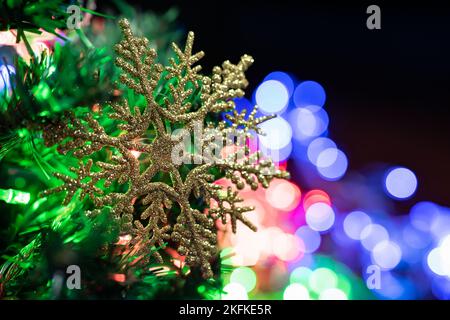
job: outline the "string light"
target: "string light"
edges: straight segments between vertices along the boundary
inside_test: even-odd
[[[0,65],[0,92],[4,91],[3,90],[11,88],[11,82],[10,75],[16,73],[14,66],[10,65]]]
[[[0,189],[0,200],[2,200],[10,204],[28,204],[30,200],[30,193],[21,191],[20,190],[10,189]]]

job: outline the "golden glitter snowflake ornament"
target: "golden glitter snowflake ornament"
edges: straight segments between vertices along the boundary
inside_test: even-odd
[[[252,230],[256,229],[244,214],[254,208],[239,205],[242,200],[237,192],[247,185],[256,190],[260,184],[266,188],[273,178],[287,178],[288,174],[277,169],[270,160],[262,159],[259,152],[251,153],[246,143],[252,132],[261,133],[258,125],[273,116],[256,117],[256,108],[248,115],[234,111],[226,115],[227,121],[219,121],[213,116],[235,109],[233,98],[244,96],[244,89],[248,84],[244,73],[254,60],[248,55],[242,56],[240,62],[235,65],[228,61],[214,68],[211,77],[200,74],[201,66],[195,65],[203,56],[204,52],[192,53],[194,34],[189,32],[184,52],[176,44],[172,45],[175,55],[168,66],[163,66],[155,62],[156,51],[149,47],[148,39],[135,37],[132,32],[128,21],[124,19],[119,22],[124,38],[115,48],[117,53],[116,65],[123,70],[120,81],[136,93],[145,97],[146,108],[129,106],[127,100],[110,104],[113,111],[108,117],[119,122],[120,134],[112,135],[89,112],[82,120],[68,114],[66,123],[48,127],[43,134],[48,144],[58,143],[58,151],[64,154],[70,151],[80,159],[79,167],[70,169],[77,177],[71,177],[58,173],[54,175],[65,183],[51,190],[45,191],[44,195],[66,191],[65,205],[80,191],[80,200],[88,196],[97,208],[110,207],[114,218],[118,219],[123,233],[133,235],[133,242],[152,251],[156,259],[162,260],[155,247],[163,246],[168,240],[176,244],[178,253],[186,257],[186,263],[192,267],[200,267],[205,279],[213,276],[210,263],[216,254],[216,233],[215,220],[220,219],[224,224],[230,219],[234,233],[238,219]],[[214,183],[217,172],[224,174],[236,187],[225,189]],[[93,161],[93,155],[104,149],[112,150],[110,157],[104,161]],[[163,99],[155,99],[160,93],[161,83],[167,88]],[[113,185],[126,185],[126,188],[111,190]],[[231,144],[234,148],[230,154],[223,153]]]

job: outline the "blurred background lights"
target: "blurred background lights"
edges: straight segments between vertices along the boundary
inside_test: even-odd
[[[336,274],[331,269],[325,268],[319,268],[314,270],[311,275],[309,279],[309,287],[315,292],[319,294],[325,290],[336,287],[338,282],[338,278]]]
[[[402,233],[405,244],[412,248],[417,249],[422,249],[426,247],[430,244],[430,239],[428,234],[424,231],[420,230],[409,224],[407,224],[404,228]],[[414,251],[418,253],[420,252],[418,251]]]
[[[235,252],[234,253],[234,248],[230,247],[224,247],[220,252],[221,263],[225,265],[233,265],[233,262],[232,257],[234,256]]]
[[[335,163],[338,157],[338,149],[336,148],[328,148],[319,153],[319,154],[317,158],[317,162],[316,166],[319,168],[329,167]]]
[[[294,128],[294,133],[295,137],[311,137],[315,136],[316,126],[317,128],[317,122],[313,112],[311,110],[304,108],[296,108],[289,114],[289,118]]]
[[[290,75],[284,72],[278,71],[274,71],[276,72],[272,72],[265,77],[263,81],[272,80],[276,80],[280,82],[285,86],[288,91],[289,97],[293,94],[295,88],[294,87],[294,82]]]
[[[328,135],[329,116],[323,107],[326,99],[324,89],[318,84],[311,81],[303,82],[295,88],[292,78],[284,72],[273,72],[267,76],[255,92],[254,97],[264,113],[282,113],[289,107],[295,106],[284,115],[260,125],[266,136],[258,136],[250,146],[252,151],[260,150],[264,155],[270,157],[283,169],[290,164],[284,161],[292,156],[299,160],[300,172],[305,174],[305,187],[321,185],[333,194],[333,202],[326,190],[314,189],[305,192],[295,183],[275,178],[268,189],[259,191],[254,198],[244,198],[245,205],[256,206],[255,214],[247,216],[261,231],[255,234],[246,228],[238,228],[238,234],[230,236],[226,246],[233,246],[233,256],[225,259],[237,268],[228,277],[232,290],[224,297],[247,299],[247,294],[254,299],[260,293],[272,291],[286,299],[344,300],[354,298],[408,299],[428,298],[430,290],[438,298],[450,298],[450,209],[431,202],[419,202],[411,208],[408,216],[394,217],[388,213],[392,202],[376,192],[376,172],[371,176],[360,172],[361,180],[353,174],[340,183],[329,184],[322,181],[336,181],[344,177],[348,169],[348,157]],[[413,195],[417,187],[417,178],[411,170],[396,166],[386,171],[383,182],[384,191],[393,199],[407,199]],[[364,280],[350,275],[352,269],[374,264],[383,270],[381,289],[369,292],[364,285]],[[235,99],[238,110],[251,109],[252,105],[246,98]],[[353,207],[361,208],[342,216],[335,213],[335,208],[347,209],[346,202]],[[337,264],[341,257],[350,268],[342,269]],[[430,281],[416,281],[416,275]],[[330,254],[329,258],[321,253]]]
[[[308,145],[307,152],[307,154],[309,161],[313,164],[317,166],[317,161],[320,153],[325,150],[331,148],[336,148],[336,144],[331,139],[324,137],[320,137],[315,139]]]
[[[432,291],[436,298],[443,300],[450,300],[450,278],[444,278],[440,277],[438,278],[434,278],[433,280],[432,287]]]
[[[305,133],[311,136],[319,136],[326,132],[328,128],[329,122],[329,117],[326,111],[322,108],[316,105],[309,105],[309,106],[302,108],[297,108],[300,110],[307,110],[314,116],[315,120],[315,126],[314,130],[307,133]]]
[[[247,109],[247,113],[251,111],[253,109],[254,105],[247,99],[243,97],[239,98],[234,98],[233,101],[235,102],[235,106],[237,111],[240,112],[245,109],[246,111]]]
[[[450,258],[450,234],[448,235],[447,235],[442,239],[440,243],[440,247],[445,251],[443,252],[447,252]]]
[[[321,292],[319,296],[319,300],[348,300],[347,295],[341,290],[337,288],[330,288]]]
[[[372,223],[371,218],[365,213],[361,211],[353,211],[348,214],[345,218],[343,223],[343,227],[344,231],[349,238],[356,240],[361,240],[361,233],[364,228],[368,225]]]
[[[271,158],[273,162],[278,163],[283,161],[287,159],[291,155],[292,149],[293,147],[291,142],[290,141],[287,145],[280,149],[273,149],[266,147],[265,146],[261,144],[259,147],[259,149],[264,156]]]
[[[290,277],[290,283],[299,283],[303,285],[308,286],[309,282],[309,278],[312,273],[312,270],[307,267],[301,266],[296,268],[291,272]]]
[[[288,114],[288,119],[293,129],[294,134],[294,138],[301,142],[307,142],[314,138],[319,136],[323,134],[328,129],[329,119],[327,112],[323,109],[315,105],[311,105],[306,107],[296,108]]]
[[[388,232],[382,225],[376,224],[368,224],[362,231],[360,235],[361,239],[361,243],[363,247],[370,251],[372,251],[377,244],[381,242],[389,240],[389,236]]]
[[[306,221],[309,227],[314,230],[319,231],[325,231],[329,229],[333,226],[335,219],[335,213],[331,207],[325,203],[319,202],[310,206],[306,212]]]
[[[250,268],[246,267],[240,267],[235,269],[234,269],[230,277],[230,283],[237,283],[242,285],[248,293],[249,292],[251,291],[255,288],[257,281],[256,275],[254,271]]]
[[[338,180],[344,176],[347,170],[348,166],[348,161],[346,156],[341,150],[334,148],[328,148],[321,152],[318,157],[317,162],[317,170],[321,177],[329,181],[334,181]]]
[[[450,209],[431,202],[419,202],[410,209],[409,216],[395,217],[388,215],[388,202],[379,196],[374,196],[376,188],[369,178],[359,182],[349,175],[349,180],[333,184],[336,188],[329,186],[335,200],[324,190],[313,189],[303,193],[303,188],[289,181],[278,179],[273,180],[268,189],[259,191],[253,198],[244,198],[245,205],[256,206],[255,213],[247,216],[261,231],[256,234],[245,228],[238,228],[237,234],[231,236],[225,246],[233,246],[233,255],[228,253],[224,260],[235,267],[229,277],[225,299],[239,299],[256,298],[259,292],[275,291],[287,300],[299,299],[341,300],[377,297],[383,299],[399,299],[424,298],[431,289],[434,295],[441,298],[450,297]],[[336,181],[344,177],[348,169],[348,158],[332,139],[328,138],[329,117],[323,106],[326,99],[324,90],[318,83],[311,81],[303,82],[295,88],[292,78],[284,72],[273,72],[267,76],[255,92],[254,98],[263,113],[282,113],[292,104],[289,100],[292,95],[295,107],[288,113],[259,125],[266,136],[259,135],[250,146],[252,151],[260,150],[264,155],[270,157],[283,168],[288,164],[284,161],[297,154],[303,154],[300,164],[305,166],[300,172],[310,172],[306,187],[329,181]],[[417,179],[411,170],[397,166],[389,169],[384,177],[384,191],[393,199],[407,199],[413,195],[417,187]],[[336,265],[338,252],[355,254],[355,259],[351,258],[344,261],[353,267],[375,264],[383,270],[381,289],[368,293],[364,285],[364,279],[356,279]],[[360,208],[343,216],[336,214],[335,209],[355,199],[351,204]],[[424,267],[432,284],[416,283],[412,277]],[[235,100],[238,110],[251,109],[252,103],[243,97]],[[328,251],[333,249],[328,262],[320,250]],[[331,230],[330,237],[324,233]],[[406,274],[404,265],[410,269]],[[263,273],[266,268],[270,274]]]
[[[15,70],[14,66],[10,65],[0,65],[0,92],[11,87],[11,83],[10,74],[15,74],[16,71]]]
[[[435,248],[430,251],[427,257],[427,263],[430,269],[436,274],[442,276],[446,276],[450,277],[450,235],[443,238],[438,247]]]
[[[380,295],[385,298],[392,299],[400,299],[401,297],[404,293],[404,289],[400,280],[391,273],[389,272],[383,272],[383,275],[381,277],[380,289],[376,290],[374,290],[374,293]]]
[[[272,244],[272,248],[274,255],[283,261],[291,261],[295,259],[304,254],[304,245],[301,239],[291,234],[283,233],[276,235],[273,240]]]
[[[450,212],[441,207],[440,208],[440,214],[436,217],[432,223],[430,231],[431,231],[431,235],[437,240],[441,239],[449,234],[450,234]]]
[[[404,199],[408,198],[412,196],[416,190],[417,186],[417,179],[414,173],[410,170],[406,168],[399,167],[390,170],[387,174],[385,180],[385,185],[387,193],[394,198],[399,199]]]
[[[259,232],[257,232],[260,236],[259,238],[261,245],[262,252],[267,256],[274,254],[274,246],[275,244],[274,239],[275,239],[280,235],[284,234],[284,233],[281,229],[277,227],[272,226],[264,229]]]
[[[341,274],[342,275],[338,275],[338,283],[337,288],[339,289],[345,294],[346,298],[346,299],[350,299],[352,291],[352,282],[345,276]]]
[[[297,283],[293,283],[289,285],[288,285],[285,290],[283,294],[283,299],[286,300],[309,300],[310,298],[309,292],[307,288],[301,284]]]
[[[427,257],[427,263],[432,272],[433,272],[438,275],[443,276],[450,276],[450,266],[448,263],[448,258],[445,257],[445,254],[444,249],[443,251],[441,247],[436,247],[430,251]]]
[[[314,230],[307,226],[302,226],[295,231],[295,235],[301,239],[303,241],[305,254],[306,253],[312,253],[316,251],[319,247],[321,243],[321,238],[320,233]]]
[[[391,241],[381,241],[373,248],[372,255],[373,262],[382,268],[388,270],[395,268],[401,260],[402,254],[400,247],[395,243]]]
[[[303,202],[303,207],[305,211],[306,212],[310,206],[316,203],[324,203],[330,206],[331,205],[331,201],[329,196],[326,192],[322,190],[314,189],[315,190],[311,190],[305,194]]]
[[[301,193],[299,188],[294,184],[288,181],[279,179],[279,180],[272,181],[269,187],[265,193],[267,202],[273,207],[280,210],[285,211],[290,211],[297,207],[300,201]]]
[[[222,300],[248,300],[248,297],[247,292],[244,286],[238,283],[233,282],[226,285],[223,289]]]
[[[439,206],[431,202],[427,202],[419,202],[412,207],[410,211],[409,217],[412,225],[419,230],[426,232],[432,231],[433,222],[437,220],[440,214]]]
[[[289,98],[289,94],[288,90],[285,85],[281,82],[277,80],[267,80],[262,83],[256,90],[255,97],[256,104],[258,105],[260,111],[266,114],[276,114],[280,113],[285,110],[288,104]]]
[[[293,95],[294,102],[298,107],[302,107],[310,105],[316,105],[321,107],[325,104],[326,96],[324,88],[318,83],[314,81],[304,81],[297,86],[294,92],[294,97]]]
[[[287,121],[280,117],[277,117],[270,120],[266,121],[259,125],[264,135],[258,135],[259,140],[263,146],[269,149],[274,149],[276,150],[281,149],[289,144],[291,140],[292,136],[292,130],[290,125]]]
[[[237,233],[234,242],[235,255],[232,257],[233,265],[255,265],[260,257],[262,249],[260,240],[258,235],[251,231],[243,229]],[[242,225],[238,225],[238,227],[243,227]]]

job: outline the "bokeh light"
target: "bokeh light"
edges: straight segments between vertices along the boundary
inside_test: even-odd
[[[246,288],[242,285],[238,283],[233,282],[226,285],[223,289],[224,293],[222,295],[222,300],[248,300],[248,297]]]
[[[308,145],[307,152],[307,154],[309,161],[313,164],[317,166],[317,161],[320,154],[323,151],[330,148],[336,148],[336,144],[331,139],[324,137],[320,137],[315,139]]]
[[[394,242],[385,240],[387,241],[382,241],[375,245],[372,252],[372,256],[373,262],[382,268],[388,270],[395,268],[401,260],[402,254],[400,247]]]
[[[369,299],[375,298],[385,299],[428,298],[431,294],[439,298],[450,298],[450,215],[450,209],[431,202],[419,202],[410,209],[409,216],[396,214],[392,199],[409,199],[417,189],[417,179],[411,170],[394,166],[385,172],[383,187],[389,198],[380,193],[379,174],[377,167],[369,167],[363,171],[353,171],[346,175],[350,163],[347,156],[328,135],[329,117],[323,106],[326,99],[325,92],[319,84],[308,81],[302,83],[295,88],[292,78],[285,72],[273,72],[267,76],[255,92],[255,100],[265,99],[268,103],[262,113],[282,113],[296,105],[289,112],[260,126],[267,136],[259,136],[251,146],[252,153],[259,150],[266,156],[272,157],[279,167],[304,178],[303,185],[275,178],[267,189],[252,193],[243,189],[245,205],[256,206],[256,215],[245,214],[259,229],[256,234],[242,226],[234,236],[228,227],[230,241],[226,244],[233,247],[233,256],[225,259],[237,268],[224,280],[242,286],[233,288],[232,294],[245,299],[248,293],[251,298],[317,299],[322,300]],[[366,287],[364,271],[361,277],[354,274],[355,270],[366,270],[372,264],[381,270],[381,289],[371,290]],[[244,98],[235,99],[238,110],[251,108],[251,103]],[[303,193],[304,188],[319,188]],[[297,162],[286,161],[292,156]],[[342,209],[347,215],[337,214]]]
[[[381,279],[380,289],[374,290],[375,294],[379,295],[384,298],[391,299],[400,299],[404,293],[404,289],[403,289],[401,281],[395,276],[392,273],[388,272],[383,272]]]
[[[314,270],[310,276],[309,281],[309,287],[315,292],[319,294],[323,291],[327,289],[334,288],[336,287],[338,282],[338,278],[334,271],[330,269],[326,268],[319,268]]]
[[[406,168],[401,167],[397,167],[389,170],[386,176],[385,181],[385,187],[388,194],[392,197],[396,199],[406,199],[410,197],[415,193],[417,186],[417,179],[414,173],[410,170]]]
[[[353,211],[348,214],[345,218],[343,223],[343,227],[344,231],[349,238],[356,240],[361,240],[361,233],[364,228],[368,225],[372,223],[371,218],[365,213],[361,211]]]
[[[255,273],[251,268],[245,267],[240,267],[235,269],[234,269],[230,277],[230,283],[237,283],[242,285],[245,289],[248,292],[252,291],[255,287],[257,282],[257,278]]]
[[[285,290],[283,294],[283,299],[286,300],[309,300],[310,298],[309,292],[307,288],[304,286],[298,283],[293,283],[289,285],[288,285]]]
[[[262,113],[269,114],[274,114],[280,113],[285,110],[288,104],[289,98],[289,92],[285,85],[281,82],[276,80],[269,80],[263,82],[256,90],[255,97],[256,103]]]
[[[430,244],[431,240],[429,237],[428,233],[422,230],[416,228],[410,224],[406,224],[408,225],[405,225],[402,233],[403,239],[403,240],[408,247],[415,249],[421,249],[425,248]],[[420,253],[420,251],[414,250],[414,252],[419,253]]]
[[[291,272],[290,277],[290,283],[299,283],[305,286],[309,286],[309,279],[312,273],[312,270],[307,267],[301,266],[296,268]]]
[[[324,106],[326,100],[326,96],[324,88],[317,82],[313,81],[304,81],[297,86],[294,92],[294,97],[293,95],[294,102],[298,107],[302,107],[310,105],[316,105],[322,107]]]
[[[309,227],[314,230],[319,231],[325,231],[329,229],[333,226],[335,219],[335,214],[333,209],[328,205],[324,203],[319,202],[314,204],[310,206],[306,212],[306,221]]]
[[[283,161],[289,158],[292,152],[293,148],[293,146],[291,142],[290,141],[287,145],[280,149],[273,149],[266,147],[262,144],[259,145],[259,151],[265,156],[271,159],[274,163],[278,163]]]
[[[305,253],[312,253],[316,251],[319,247],[321,243],[321,238],[320,233],[314,230],[307,226],[302,226],[296,230],[295,235],[301,239],[303,241],[304,245],[304,249]]]
[[[280,117],[277,117],[261,123],[259,127],[262,131],[264,135],[258,135],[259,140],[263,146],[268,149],[277,150],[281,149],[288,145],[291,141],[292,135],[292,130],[290,125],[287,121]]]
[[[450,212],[441,207],[440,208],[439,215],[436,217],[432,223],[431,227],[430,232],[433,238],[437,240],[441,239],[450,234]]]
[[[269,187],[265,193],[267,202],[273,207],[280,210],[285,211],[290,211],[297,207],[300,201],[301,195],[300,189],[294,184],[288,181],[284,180],[276,180],[271,183]]]
[[[304,107],[300,108],[296,108],[288,113],[288,119],[293,129],[294,138],[301,142],[308,142],[312,139],[321,135],[328,129],[329,119],[328,115],[325,110],[319,107],[314,105]]]
[[[434,221],[439,217],[440,213],[439,206],[431,202],[419,202],[413,206],[410,211],[409,217],[412,225],[419,230],[426,232],[431,231]]]
[[[280,71],[274,71],[276,72],[272,72],[265,77],[263,81],[272,80],[276,80],[280,82],[285,86],[288,91],[289,95],[289,98],[293,93],[295,88],[294,86],[294,82],[290,75],[284,72]]]
[[[385,227],[379,224],[368,224],[362,231],[360,235],[361,239],[361,243],[363,247],[370,251],[372,251],[377,244],[381,242],[389,240],[389,236],[388,232]]]
[[[273,240],[272,248],[273,252],[280,260],[285,261],[291,261],[295,259],[304,254],[304,245],[302,241],[297,237],[291,234],[282,233],[276,235]]]
[[[316,203],[324,203],[328,205],[329,206],[331,205],[331,201],[329,196],[326,192],[322,190],[314,189],[315,190],[311,190],[305,194],[303,203],[303,207],[305,211],[306,212],[309,208],[312,205]]]
[[[348,298],[346,294],[341,290],[337,288],[330,288],[321,292],[319,296],[319,300],[348,300]]]
[[[317,159],[317,169],[321,177],[325,179],[325,180],[334,181],[338,180],[343,177],[347,170],[348,165],[348,161],[346,155],[340,150],[336,148],[329,148],[322,151],[319,155]]]
[[[442,276],[446,276],[450,277],[450,235],[445,236],[440,242],[439,246],[431,250],[428,254],[427,259],[427,263],[430,269],[436,274]]]
[[[450,266],[447,262],[449,261],[448,256],[446,257],[449,253],[444,252],[444,250],[440,247],[436,247],[430,251],[427,257],[427,263],[430,269],[436,274],[442,276],[450,276]]]

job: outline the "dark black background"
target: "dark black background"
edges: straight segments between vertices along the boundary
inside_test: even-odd
[[[236,62],[243,53],[251,54],[255,59],[255,63],[247,74],[251,84],[248,93],[271,71],[279,70],[293,73],[301,80],[315,80],[323,85],[327,93],[326,109],[330,116],[330,135],[343,149],[349,157],[351,169],[363,169],[368,163],[381,162],[408,166],[418,175],[419,189],[414,201],[429,200],[450,206],[450,104],[449,100],[450,72],[450,3],[432,1],[387,3],[383,2],[301,1],[151,1],[128,1],[137,6],[162,12],[175,5],[180,9],[179,24],[183,29],[196,31],[195,48],[207,52],[202,64],[207,70],[226,59]],[[371,3],[381,6],[382,30],[367,30],[366,25],[366,9]],[[100,8],[109,6],[104,2]]]

